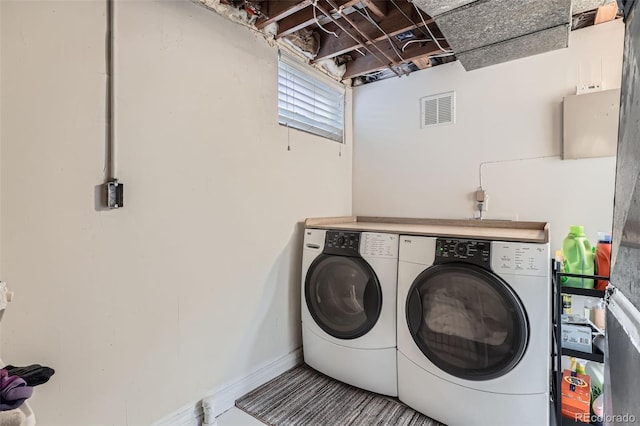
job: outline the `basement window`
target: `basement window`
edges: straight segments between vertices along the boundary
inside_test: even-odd
[[[340,143],[344,143],[344,125],[345,91],[344,87],[334,82],[325,81],[304,70],[302,66],[292,59],[282,56],[278,62],[278,102],[279,124],[327,138]]]

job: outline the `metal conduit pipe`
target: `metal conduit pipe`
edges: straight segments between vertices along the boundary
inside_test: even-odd
[[[113,81],[114,77],[114,66],[113,62],[114,52],[114,11],[113,0],[106,0],[106,26],[105,45],[106,85],[106,109],[105,113],[106,117],[106,143],[105,176],[107,181],[112,180],[116,178],[115,156],[114,115],[113,107],[114,99]]]
[[[319,5],[313,3],[312,7],[315,7],[333,22],[343,31],[358,44],[359,47],[363,48],[372,55],[379,61],[387,67],[399,77],[400,77],[400,73],[376,54],[365,44],[356,37],[350,33],[346,27],[344,26],[336,19],[325,9]],[[391,60],[391,64],[395,65],[395,61]]]
[[[363,37],[374,47],[388,60],[395,66],[399,66],[401,64],[388,55],[381,49],[377,46],[373,40],[362,31],[358,28],[357,24],[346,15],[341,10],[337,4],[332,0],[325,0],[330,6],[336,10],[341,14],[343,19],[349,24]],[[399,77],[400,73],[394,71]]]

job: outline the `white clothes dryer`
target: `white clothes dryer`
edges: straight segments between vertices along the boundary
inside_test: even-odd
[[[490,425],[495,426],[530,425],[549,425],[550,346],[551,338],[551,290],[549,244],[541,244],[411,236],[401,235],[400,239],[398,275],[398,363],[399,399],[415,409],[450,426]]]
[[[311,229],[305,229],[302,274],[301,310],[304,360],[311,367],[331,377],[354,386],[384,395],[397,396],[396,331],[396,306],[398,251],[398,234]]]

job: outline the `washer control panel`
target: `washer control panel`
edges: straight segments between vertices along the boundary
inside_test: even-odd
[[[327,231],[325,243],[324,253],[348,256],[359,256],[360,236],[360,232],[338,231]]]
[[[495,242],[493,246],[493,256],[492,269],[497,272],[507,274],[537,276],[548,276],[550,267],[549,244],[520,243],[510,242]]]
[[[491,249],[491,244],[487,241],[462,239],[448,239],[438,238],[436,241],[435,263],[461,262],[466,262],[476,264],[485,267],[490,267]]]

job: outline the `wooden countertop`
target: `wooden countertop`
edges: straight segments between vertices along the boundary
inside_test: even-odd
[[[549,243],[549,224],[544,222],[503,221],[493,220],[473,220],[402,218],[372,217],[364,216],[349,216],[347,217],[308,218],[305,222],[305,228],[330,229],[357,231],[388,232],[409,235],[418,235],[461,238],[539,243]]]

